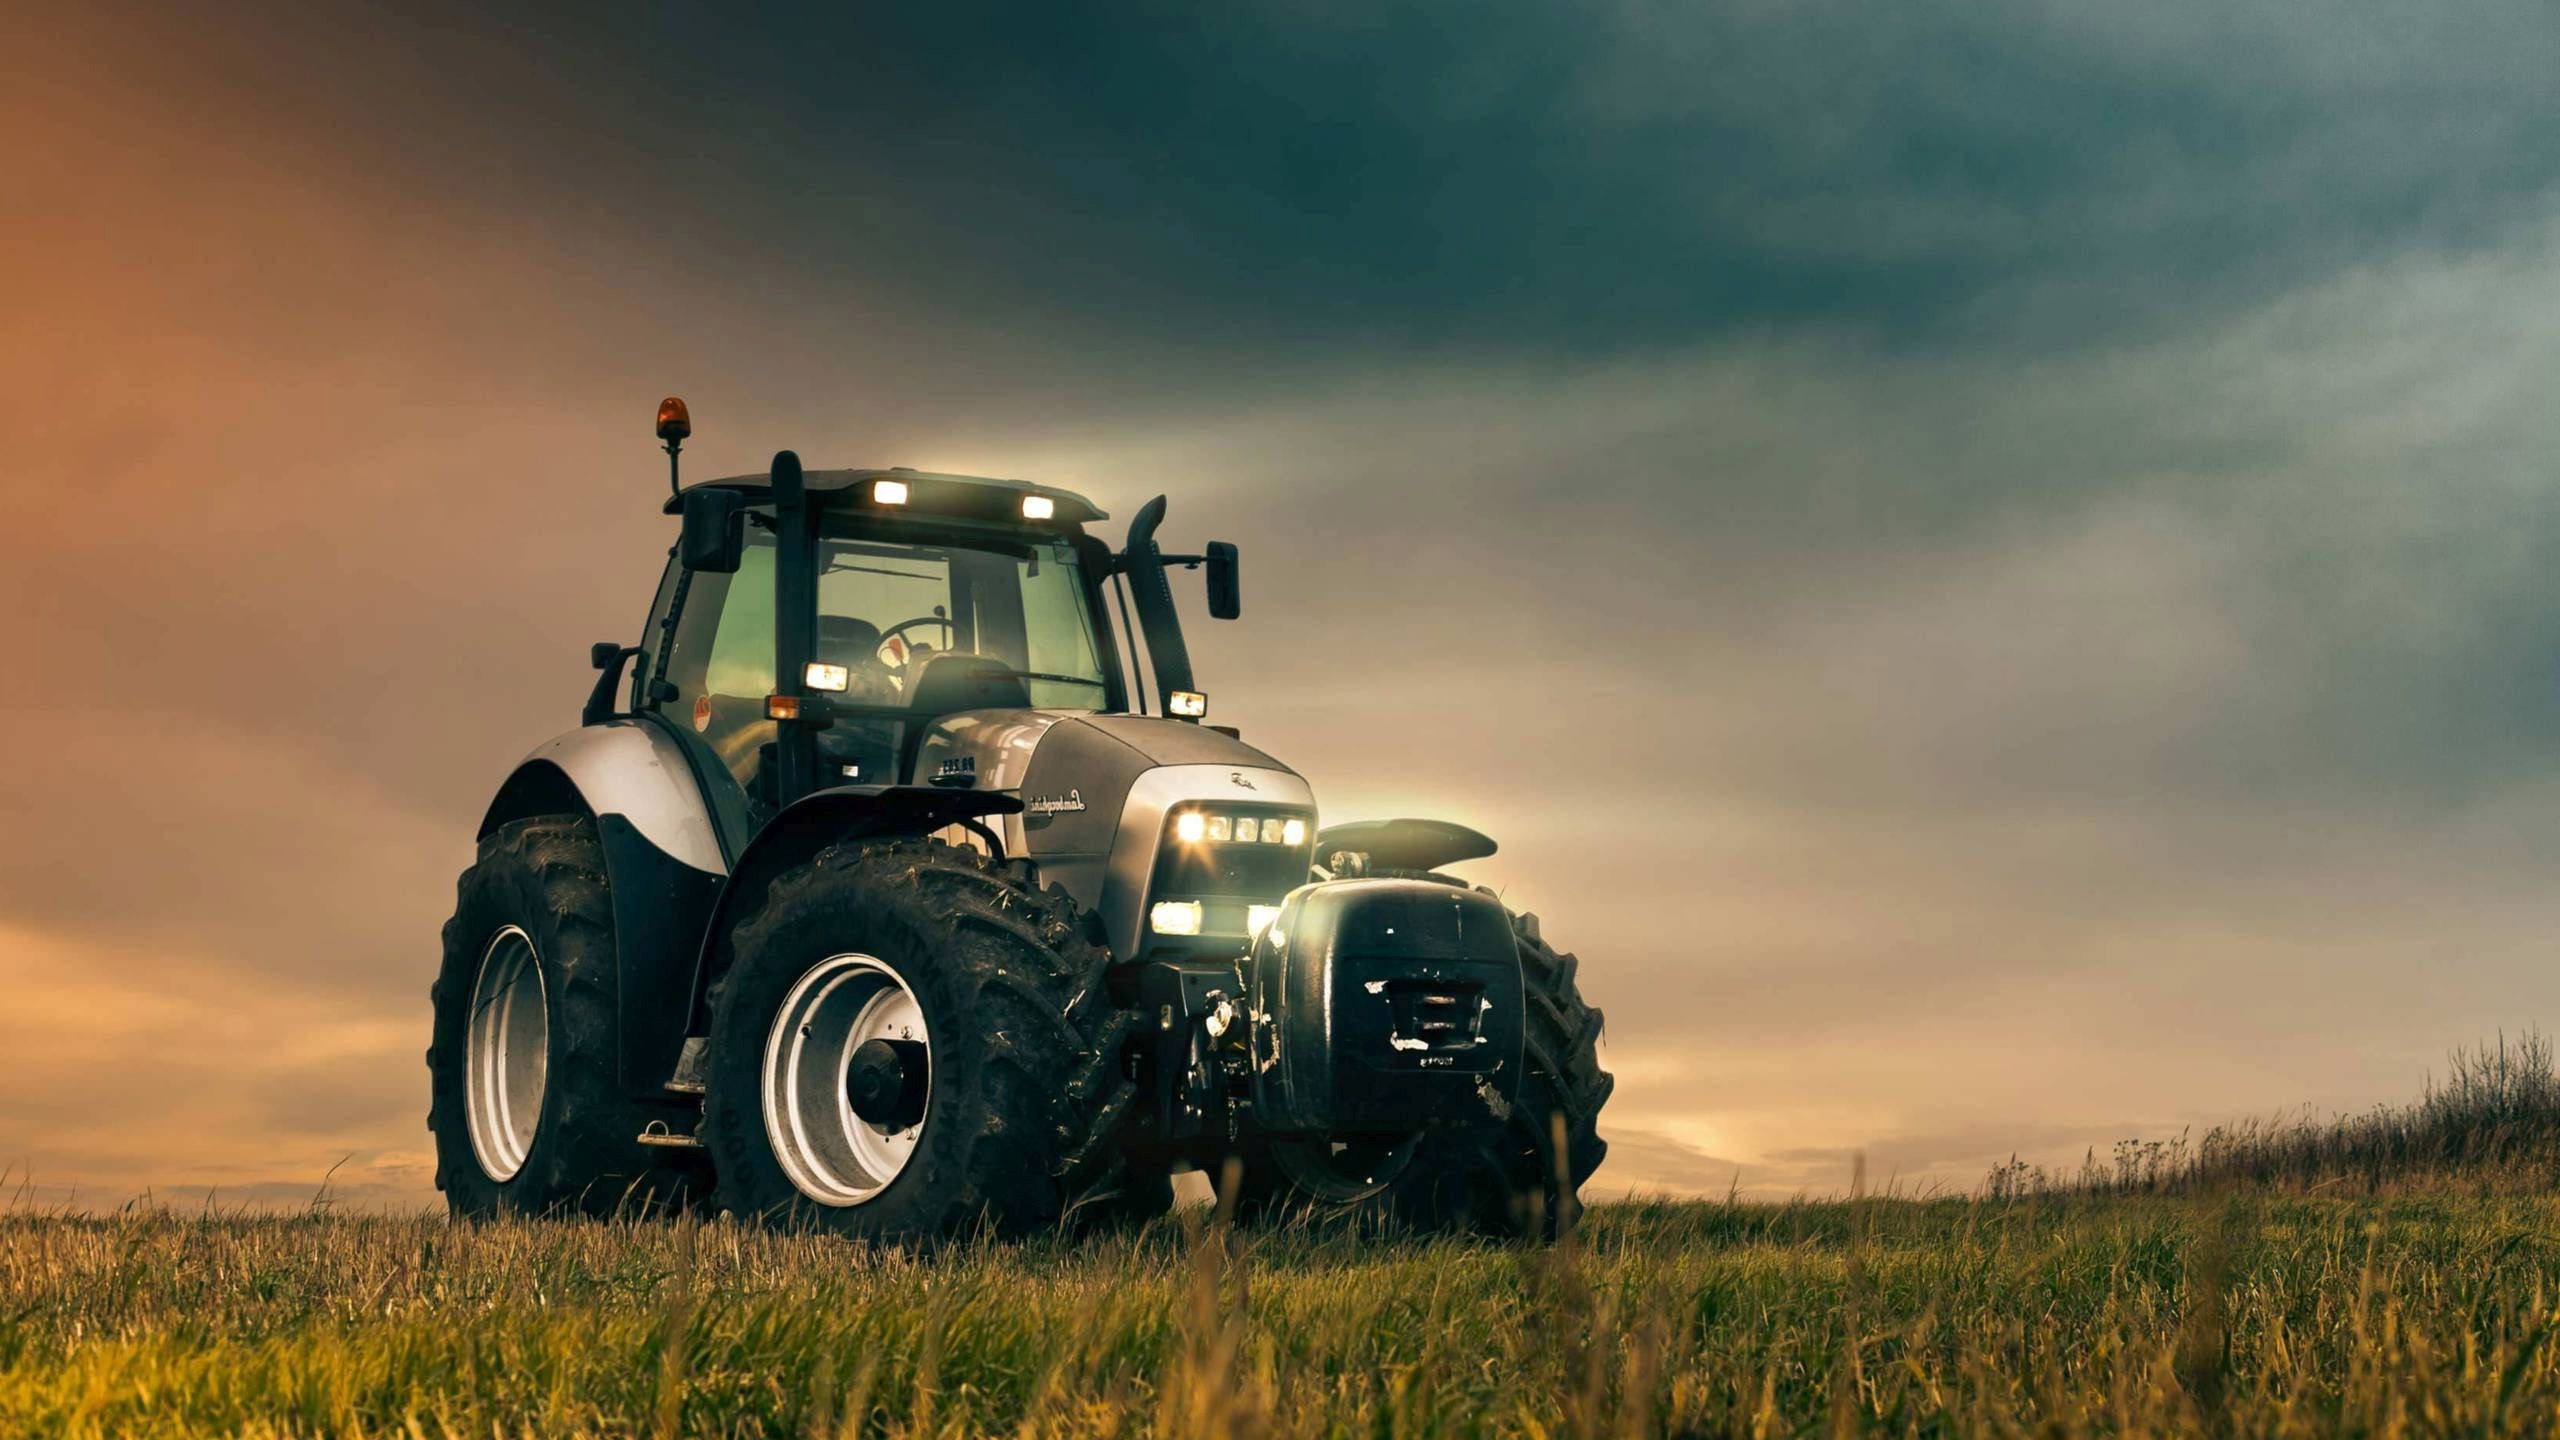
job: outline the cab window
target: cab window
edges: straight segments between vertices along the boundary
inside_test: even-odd
[[[1065,540],[935,547],[828,536],[819,543],[817,662],[842,668],[847,703],[893,707],[905,705],[914,676],[936,655],[957,652],[992,658],[1017,673],[1034,706],[1102,710],[1111,699],[1077,551]],[[775,689],[774,544],[771,534],[752,526],[738,572],[694,575],[666,672],[676,694],[661,711],[671,723],[695,733],[751,803],[776,727],[764,715],[765,698]],[[892,783],[904,721],[848,717],[820,734],[822,772],[828,783]]]

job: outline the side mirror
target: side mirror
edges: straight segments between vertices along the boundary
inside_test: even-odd
[[[1205,546],[1206,582],[1210,615],[1215,619],[1228,620],[1239,618],[1241,605],[1238,569],[1239,552],[1231,542],[1211,541]]]
[[[734,574],[740,568],[744,545],[743,498],[737,491],[698,488],[682,496],[682,531],[678,549],[679,561],[686,570]]]

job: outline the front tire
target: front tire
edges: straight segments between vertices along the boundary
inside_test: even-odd
[[[1394,1185],[1412,1164],[1421,1144],[1416,1136],[1399,1140],[1367,1139],[1351,1143],[1253,1137],[1232,1153],[1234,1187],[1226,1197],[1239,1224],[1286,1224],[1297,1221],[1369,1220],[1387,1212]],[[1222,1187],[1228,1175],[1222,1172],[1216,1177]]]
[[[1517,912],[1511,921],[1522,968],[1526,1016],[1523,1084],[1507,1116],[1424,1133],[1410,1163],[1388,1188],[1388,1202],[1401,1220],[1420,1229],[1553,1239],[1568,1231],[1579,1216],[1579,1191],[1604,1159],[1608,1147],[1597,1131],[1598,1116],[1615,1083],[1599,1062],[1597,1048],[1604,1026],[1603,1013],[1583,1000],[1576,982],[1577,958],[1545,943],[1537,915]]]
[[[928,839],[838,843],[778,877],[734,935],[712,998],[704,1130],[723,1207],[741,1218],[820,1228],[886,1243],[926,1243],[983,1223],[1002,1235],[1053,1226],[1094,1169],[1106,1167],[1109,1134],[1132,1093],[1118,1061],[1130,1017],[1114,1007],[1102,979],[1109,955],[1064,890],[1040,887],[1033,867]],[[846,1089],[860,1050],[873,1041],[903,1043],[910,1111],[864,1099],[878,1119],[865,1119]]]
[[[1578,1189],[1596,1171],[1608,1148],[1597,1132],[1598,1114],[1615,1085],[1596,1055],[1604,1016],[1582,1000],[1576,981],[1577,959],[1546,944],[1535,914],[1510,916],[1522,969],[1526,1016],[1523,1077],[1518,1095],[1506,1116],[1482,1117],[1424,1132],[1398,1145],[1332,1146],[1302,1143],[1292,1150],[1270,1141],[1244,1150],[1234,1202],[1240,1218],[1387,1214],[1403,1225],[1423,1232],[1554,1239],[1570,1228],[1579,1212]],[[1436,872],[1379,871],[1378,875],[1458,885],[1465,883]]]
[[[482,837],[476,862],[457,880],[457,909],[444,928],[444,959],[432,991],[434,1022],[428,1060],[438,1184],[454,1217],[468,1219],[574,1211],[597,1214],[682,1202],[687,1179],[660,1167],[635,1138],[651,1118],[617,1083],[617,973],[612,914],[600,839],[582,816],[546,816],[511,822]]]

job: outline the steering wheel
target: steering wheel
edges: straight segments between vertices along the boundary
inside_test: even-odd
[[[904,620],[882,628],[880,635],[880,647],[885,650],[890,640],[911,629],[923,626],[940,626],[945,632],[944,650],[955,649],[956,627],[948,617],[941,615],[924,615]],[[884,660],[882,664],[893,671],[904,670],[906,661],[903,657],[894,663]]]

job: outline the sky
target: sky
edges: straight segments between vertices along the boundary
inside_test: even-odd
[[[2450,1050],[2560,1018],[2560,89],[2560,17],[2538,0],[2418,8],[2333,0],[1597,4],[841,7],[816,16],[656,3],[586,10],[56,7],[14,19],[0,66],[0,474],[8,697],[0,707],[0,1186],[42,1199],[432,1204],[422,1055],[438,932],[485,800],[519,755],[576,721],[590,640],[634,639],[671,532],[650,420],[662,394],[691,402],[690,475],[759,471],[770,456],[1025,477],[1084,492],[1121,517],[1168,494],[1167,540],[1243,546],[1246,616],[1191,633],[1217,716],[1310,777],[1327,820],[1437,814],[1491,831],[1502,852],[1468,869],[1578,953],[1618,1080],[1596,1194],[1837,1192],[1851,1176],[1961,1190],[2013,1155],[2037,1164],[2256,1115],[2349,1111],[2414,1096]]]

